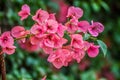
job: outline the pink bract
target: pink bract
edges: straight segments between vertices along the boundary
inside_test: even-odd
[[[58,28],[58,22],[54,20],[50,19],[47,21],[46,28],[47,26],[47,32],[50,33],[56,33]]]
[[[87,32],[89,27],[90,27],[90,25],[88,21],[82,21],[78,22],[78,28],[81,32],[86,33]]]
[[[53,38],[54,34],[48,34],[44,37],[43,42],[43,43],[45,46],[53,48],[54,47],[54,43]]]
[[[99,22],[92,22],[92,25],[88,28],[90,29],[88,29],[90,34],[95,37],[96,37],[100,34],[99,33],[103,32],[104,28],[104,26]]]
[[[65,30],[67,30],[67,27],[61,24],[59,24],[58,27],[57,34],[61,37],[65,36],[64,35]]]
[[[44,43],[44,39],[46,37],[43,37],[43,39],[40,41],[39,45],[42,50],[43,48],[43,50],[46,54],[50,54],[53,53],[53,48],[45,45]]]
[[[8,46],[7,46],[3,48],[2,49],[3,52],[10,55],[14,53],[15,51],[15,49],[16,47],[12,45]]]
[[[88,50],[89,46],[90,48],[91,43],[87,42],[89,41],[84,41],[84,51]]]
[[[67,66],[68,64],[72,59],[71,54],[70,56],[70,51],[66,49],[59,49],[57,50],[53,53],[49,55],[48,60],[50,63],[51,61],[53,65],[58,69],[62,67],[63,66]]]
[[[55,34],[49,34],[44,37],[43,44],[48,47],[55,48],[61,48],[63,44],[64,44],[68,41],[65,39],[60,37]]]
[[[30,31],[29,30],[25,30],[25,28],[21,26],[16,26],[12,28],[11,32],[12,36],[25,43],[26,39],[25,37],[29,34],[30,34]],[[20,38],[21,38],[21,39],[20,40]]]
[[[78,34],[74,34],[72,35],[71,36],[71,46],[74,46],[72,47],[82,49],[84,46],[83,38],[82,35]]]
[[[26,42],[24,43],[21,41],[18,42],[21,47],[22,48],[28,51],[29,52],[33,52],[38,50],[39,49],[39,45],[37,44],[33,44],[29,41],[31,40],[26,40]]]
[[[89,57],[96,57],[98,55],[99,51],[99,46],[95,45],[91,43],[91,44],[87,51]]]
[[[39,24],[46,22],[49,17],[49,13],[47,11],[39,9],[40,10],[37,10],[36,14],[31,18]]]
[[[55,13],[51,13],[50,15],[49,13],[49,18],[47,19],[51,19],[56,20]]]
[[[39,38],[35,36],[31,36],[30,39],[30,43],[34,45],[38,45],[40,42],[41,41],[40,38]]]
[[[77,29],[78,31],[78,20],[75,18],[71,19],[69,19],[71,20],[64,25],[67,26],[67,31],[70,33],[74,33]]]
[[[18,38],[25,36],[26,36],[26,31],[24,27],[22,26],[16,26],[12,28],[11,33],[13,37]]]
[[[10,31],[7,31],[3,33],[0,37],[0,45],[1,47],[5,47],[10,46],[14,44],[14,40],[10,34]]]
[[[18,12],[18,14],[21,18],[21,20],[23,20],[27,18],[30,14],[30,9],[28,5],[26,4],[25,3],[22,7],[20,12]]]
[[[70,8],[69,6],[67,17],[73,18],[77,18],[77,19],[81,18],[83,14],[83,10],[81,8],[72,6]]]
[[[77,62],[78,63],[83,59],[85,55],[85,51],[82,49],[77,48],[73,48],[72,53],[73,60],[74,58]]]
[[[46,54],[50,54],[53,53],[53,48],[49,47],[48,47],[44,45],[44,46],[41,47]]]
[[[34,24],[30,30],[30,32],[36,36],[36,37],[41,38],[44,34],[46,30],[46,27],[44,25]]]

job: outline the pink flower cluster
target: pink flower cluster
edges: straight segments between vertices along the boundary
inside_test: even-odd
[[[95,57],[98,55],[99,51],[99,45],[96,45],[92,42],[88,42],[87,40],[83,40],[83,38],[84,34],[88,33],[92,35],[90,36],[96,37],[104,30],[104,26],[101,23],[92,21],[91,25],[88,21],[85,20],[81,21],[77,20],[82,17],[83,13],[83,10],[80,8],[72,6],[68,8],[68,12],[66,16],[70,20],[65,23],[66,24],[59,23],[56,21],[55,14],[51,13],[49,13],[46,11],[41,9],[37,10],[35,15],[33,17],[32,15],[32,20],[35,21],[35,25],[34,23],[30,30],[26,30],[23,26],[16,26],[10,31],[12,32],[6,32],[1,35],[0,40],[0,45],[2,48],[3,52],[10,54],[14,53],[15,49],[15,46],[13,46],[14,40],[14,39],[18,40],[18,42],[22,48],[26,49],[28,51],[35,51],[39,49],[42,49],[45,53],[49,55],[48,57],[48,61],[52,63],[55,67],[59,69],[60,68],[63,66],[68,66],[68,65],[71,61],[75,60],[79,63],[84,57],[87,51],[88,56],[91,57]],[[21,20],[23,20],[27,18],[30,14],[30,10],[29,6],[25,4],[26,5],[23,5],[21,10],[18,14],[21,18]],[[66,38],[65,33],[70,37],[70,41]]]
[[[2,52],[6,53],[7,54],[13,54],[15,52],[15,48],[17,48],[12,44],[14,44],[14,40],[10,33],[10,31],[6,31],[8,32],[4,32],[0,37],[0,46],[2,50]]]

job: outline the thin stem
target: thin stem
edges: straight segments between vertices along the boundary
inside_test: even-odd
[[[0,68],[2,79],[2,80],[6,80],[6,69],[4,57],[4,53],[3,55],[1,51],[0,53]]]
[[[14,39],[15,41],[20,40],[27,37],[28,36],[23,36],[19,38],[16,38]]]
[[[31,34],[28,34],[28,35],[23,36],[19,38],[16,38],[14,39],[15,41],[20,40],[26,38],[28,38],[35,35]]]
[[[95,37],[90,36],[92,37],[89,38],[95,41],[98,39]]]

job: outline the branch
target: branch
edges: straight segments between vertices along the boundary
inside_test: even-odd
[[[0,53],[0,69],[2,77],[2,80],[6,80],[6,69],[5,65],[4,54],[3,55],[1,51]]]

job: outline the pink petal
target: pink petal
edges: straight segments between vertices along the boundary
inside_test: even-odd
[[[80,8],[72,6],[73,7],[69,7],[67,17],[71,17],[74,18],[74,17],[78,19],[82,17],[83,13],[83,10]]]
[[[81,48],[81,50],[84,46],[83,37],[79,34],[75,34],[71,35],[71,46],[73,46],[75,48]]]
[[[98,46],[91,44],[92,45],[88,48],[87,52],[89,57],[96,57],[98,55],[99,51],[99,46]]]
[[[49,54],[53,53],[53,48],[45,46],[42,47],[43,51],[47,54]]]
[[[71,18],[73,19],[69,19],[71,20],[64,25],[67,26],[67,30],[69,33],[73,33],[78,30],[78,20],[75,18]]]
[[[60,60],[58,59],[60,58],[56,59],[53,61],[53,65],[58,69],[60,69],[63,65],[62,61]]]
[[[36,14],[31,18],[38,23],[39,24],[40,24],[46,21],[49,17],[49,16],[48,12],[40,9],[38,10],[37,10]]]
[[[25,32],[26,34],[25,28],[21,26],[16,26],[12,28],[11,33],[13,37],[18,38],[19,38],[26,35]]]
[[[58,28],[58,22],[54,20],[51,19],[47,21],[47,26],[46,24],[47,28],[47,32],[50,33],[56,33]]]
[[[3,47],[10,46],[14,44],[14,40],[12,36],[10,35],[10,31],[7,31],[3,33],[0,38],[0,46]]]
[[[84,49],[85,51],[88,50],[88,49],[90,46],[92,44],[86,41],[84,41]]]
[[[87,21],[80,21],[78,24],[78,29],[83,32],[86,33],[87,31],[90,26],[89,22]]]
[[[4,53],[11,55],[12,54],[15,52],[15,48],[17,47],[14,46],[8,46],[2,49]]]
[[[66,49],[58,49],[56,50],[52,53],[49,55],[48,60],[50,62],[58,69],[62,67],[63,66],[68,66],[68,64],[72,59],[71,54],[70,56],[70,51]]]
[[[30,30],[31,33],[35,35],[35,36],[39,38],[43,37],[43,35],[46,30],[46,28],[44,26],[36,24],[34,24]]]
[[[67,27],[61,24],[59,24],[58,27],[57,34],[61,37],[65,36],[64,35],[64,31],[67,30]]]
[[[49,19],[51,19],[56,20],[55,15],[55,13],[51,14],[49,14]]]
[[[22,10],[18,12],[18,14],[21,18],[21,20],[23,20],[27,18],[30,14],[30,9],[28,5],[26,4],[24,4],[21,9]]]
[[[40,40],[40,39],[34,36],[31,36],[30,39],[31,44],[35,45],[39,44]]]
[[[44,44],[49,47],[52,47],[53,49],[54,45],[54,42],[47,39],[45,41],[44,39]]]
[[[91,35],[95,37],[96,37],[100,34],[99,33],[103,32],[104,28],[104,27],[101,23],[97,22],[92,22],[92,24],[89,28],[88,30]]]
[[[22,7],[22,10],[24,10],[29,13],[30,11],[30,7],[26,4],[25,3]]]
[[[84,50],[82,49],[77,48],[73,48],[72,53],[73,60],[74,58],[77,62],[78,63],[84,58],[85,54]]]

